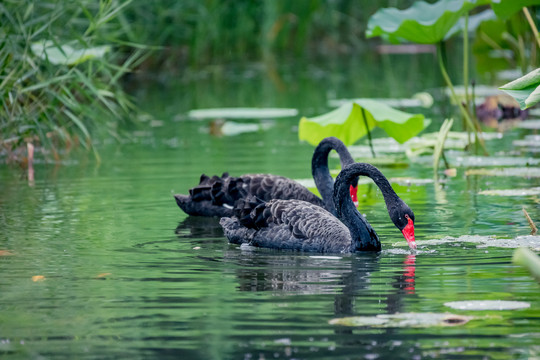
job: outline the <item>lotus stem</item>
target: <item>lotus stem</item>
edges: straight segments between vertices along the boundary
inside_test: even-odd
[[[537,28],[533,20],[527,7],[523,7],[523,9],[522,10],[526,18],[530,25],[537,43],[540,48],[540,36]]]
[[[469,50],[468,27],[468,23],[469,17],[468,12],[465,16],[463,34],[463,81],[465,96],[465,101],[467,109],[470,110],[470,100],[468,88],[469,84],[468,74],[469,62],[468,52]],[[474,108],[474,103],[473,106]]]
[[[442,51],[443,45],[440,41],[437,48],[437,54],[439,66],[442,74],[447,86],[450,90],[452,98],[459,108],[469,128],[473,130],[476,139],[476,143],[480,143],[484,151],[484,155],[488,155],[483,139],[478,136],[478,134],[481,130],[477,120],[475,125],[469,113],[463,104],[456,95],[455,90],[453,86],[449,76],[446,70],[442,56]]]
[[[367,121],[365,110],[362,106],[361,109],[362,113],[362,117],[366,128],[367,133],[368,141],[373,158],[377,157],[376,156],[373,146],[372,141],[371,134]]]

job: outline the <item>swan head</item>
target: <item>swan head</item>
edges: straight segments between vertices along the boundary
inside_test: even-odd
[[[416,249],[416,246],[414,230],[414,225],[415,217],[413,212],[408,205],[403,202],[404,201],[399,201],[397,205],[389,212],[391,219],[395,225],[402,233],[411,249]]]

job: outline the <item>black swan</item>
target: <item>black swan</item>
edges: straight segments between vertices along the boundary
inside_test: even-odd
[[[328,157],[331,150],[335,150],[339,155],[342,167],[355,162],[342,141],[334,137],[327,137],[320,142],[314,151],[312,159],[312,174],[316,185],[322,197],[321,199],[296,181],[280,176],[268,174],[249,174],[231,178],[227,172],[220,177],[216,176],[209,177],[202,173],[199,185],[189,190],[189,195],[178,194],[174,195],[176,201],[179,207],[189,215],[202,216],[216,216],[221,217],[233,215],[233,207],[238,200],[252,195],[264,201],[268,201],[272,199],[281,199],[286,200],[293,199],[302,200],[324,208],[335,215],[336,211],[332,194],[334,185],[334,181],[328,169]],[[349,191],[353,201],[357,202],[357,179],[351,183]]]
[[[222,217],[220,223],[229,242],[239,244],[246,243],[259,247],[333,253],[348,253],[360,251],[381,251],[381,244],[377,235],[371,226],[357,210],[352,201],[348,189],[350,184],[359,176],[369,176],[382,191],[390,218],[395,225],[402,232],[411,249],[416,249],[414,233],[414,214],[407,204],[397,195],[384,175],[374,166],[364,163],[354,163],[343,168],[336,180],[333,196],[337,211],[337,218],[322,208],[301,200],[271,200],[265,203],[253,197],[240,200],[235,208],[235,217]]]

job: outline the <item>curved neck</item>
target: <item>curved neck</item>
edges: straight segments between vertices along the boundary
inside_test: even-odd
[[[334,215],[336,215],[336,208],[334,204],[333,194],[334,186],[334,181],[330,173],[328,166],[328,157],[331,150],[335,150],[339,155],[342,168],[355,162],[343,142],[335,137],[329,137],[322,140],[316,148],[312,158],[312,174],[317,188],[323,200],[325,208]]]
[[[350,197],[348,189],[356,177],[361,176],[366,176],[371,178],[382,191],[388,211],[392,208],[394,204],[401,200],[394,191],[388,181],[380,171],[375,167],[369,164],[363,163],[355,163],[343,169],[337,177],[334,192],[334,201],[336,205],[337,213],[338,218],[349,228],[353,242],[352,247],[358,251],[381,251],[381,245],[377,235],[370,225],[357,210]]]

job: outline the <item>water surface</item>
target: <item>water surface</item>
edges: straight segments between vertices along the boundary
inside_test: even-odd
[[[214,136],[210,120],[189,121],[184,114],[194,108],[237,106],[294,107],[308,117],[327,110],[327,98],[368,96],[403,96],[438,84],[428,73],[413,85],[393,86],[391,65],[356,76],[357,63],[336,70],[339,65],[279,68],[277,80],[262,66],[204,74],[198,79],[177,78],[138,90],[137,97],[151,120],[146,127],[132,132],[135,142],[121,145],[101,142],[97,146],[104,161],[99,165],[88,155],[74,154],[67,163],[59,166],[38,160],[35,183],[29,183],[21,170],[0,166],[0,273],[0,353],[5,359],[62,358],[303,359],[451,358],[526,359],[540,356],[540,288],[527,271],[510,263],[513,249],[460,242],[421,245],[415,254],[407,248],[400,233],[390,222],[379,190],[372,184],[360,185],[360,208],[381,237],[384,250],[380,253],[330,256],[229,246],[216,219],[188,217],[178,209],[171,195],[186,192],[202,174],[270,172],[298,179],[309,179],[312,146],[297,142],[297,118],[269,119],[271,126],[265,130],[230,136]],[[465,166],[441,185],[428,181],[392,186],[416,213],[417,242],[470,235],[513,238],[530,232],[521,207],[526,207],[533,219],[540,219],[539,196],[489,196],[478,194],[483,190],[539,187],[540,178],[465,175]],[[346,327],[328,324],[331,319],[348,316],[367,316],[412,312],[448,312],[477,318],[462,326],[399,328]],[[443,306],[446,302],[463,300],[509,300],[529,302],[531,308],[509,311],[460,311]],[[380,166],[388,178],[434,179],[428,162],[407,162],[407,167]],[[494,154],[539,157],[533,152],[520,152],[511,143],[532,132],[521,128],[487,143]],[[412,63],[399,63],[395,69],[420,67],[430,61],[421,57]],[[381,88],[374,80],[379,74],[386,84]]]

